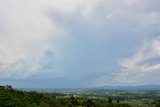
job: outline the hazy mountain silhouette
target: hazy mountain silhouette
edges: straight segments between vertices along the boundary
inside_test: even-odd
[[[98,89],[106,89],[111,90],[109,89],[122,90],[160,90],[160,85],[142,85],[138,86],[105,86],[97,88]]]

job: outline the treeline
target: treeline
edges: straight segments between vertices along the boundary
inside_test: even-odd
[[[50,95],[52,94],[44,93],[38,93],[34,91],[30,92],[22,91],[13,89],[11,86],[1,86],[0,89],[0,107],[129,107],[131,106],[127,104],[113,103],[111,97],[108,101],[95,99],[80,98],[72,96],[68,97],[67,96],[61,97],[57,97]]]
[[[158,90],[131,90],[133,91],[129,90],[111,90],[101,89],[99,90],[89,90],[84,93],[87,93],[89,95],[96,96],[100,96],[104,98],[107,98],[108,96],[112,96],[113,99],[117,99],[115,98],[119,97],[119,99],[124,100],[134,99],[137,100],[145,99],[150,100],[156,100],[160,98],[160,94],[159,96],[160,91]]]

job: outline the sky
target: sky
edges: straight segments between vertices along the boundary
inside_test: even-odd
[[[3,85],[9,84],[15,87],[26,88],[80,88],[101,87],[109,85],[113,86],[118,85],[160,85],[160,8],[160,0],[0,0],[0,84]]]

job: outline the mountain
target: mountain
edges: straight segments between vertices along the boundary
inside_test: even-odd
[[[114,90],[112,89],[117,90],[160,90],[160,85],[142,85],[138,86],[105,86],[97,88],[98,89],[103,89]]]

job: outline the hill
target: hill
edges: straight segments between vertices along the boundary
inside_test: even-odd
[[[115,90],[160,90],[160,85],[142,85],[138,86],[106,86],[95,88],[96,89],[102,89]]]

